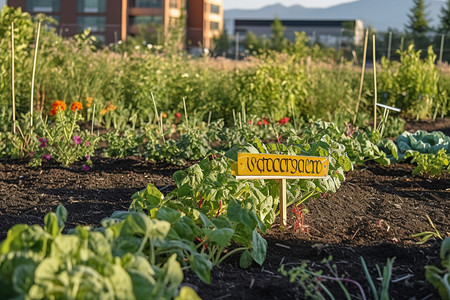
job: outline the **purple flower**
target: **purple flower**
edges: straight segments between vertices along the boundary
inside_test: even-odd
[[[90,169],[87,165],[83,165],[82,169],[83,167],[83,171],[84,169],[86,171]]]
[[[39,138],[39,140],[41,143],[40,147],[44,148],[45,147],[48,145],[48,140],[43,138]]]
[[[90,158],[90,156],[88,155],[86,155],[86,160],[89,160]]]
[[[75,144],[80,144],[82,141],[80,137],[78,136],[74,136],[73,139]]]
[[[90,146],[90,142],[86,142],[86,146]]]
[[[46,154],[42,155],[42,157],[43,161],[44,159],[48,161],[51,159],[51,155],[49,154]]]
[[[29,156],[32,157],[33,157],[34,153],[35,152],[30,152]]]

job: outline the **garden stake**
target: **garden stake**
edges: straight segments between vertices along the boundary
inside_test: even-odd
[[[32,74],[31,93],[30,110],[31,117],[30,119],[30,123],[31,127],[30,129],[32,134],[33,126],[33,103],[34,89],[35,73],[36,69],[37,51],[38,53],[39,39],[41,23],[39,22],[37,26],[37,33],[35,47],[34,57]]]
[[[185,97],[183,97],[183,103],[185,116],[186,122],[186,123],[187,128],[189,124],[188,121],[187,109],[186,108]]]
[[[93,135],[94,124],[95,120],[95,103],[93,106],[92,118],[91,127],[91,135]]]
[[[235,111],[233,108],[233,116],[234,126],[236,126],[236,118]]]
[[[15,57],[14,54],[15,50],[14,45],[14,22],[12,22],[11,25],[11,50],[12,48],[11,56],[12,54],[11,60],[12,66],[11,64],[12,82],[12,107],[13,129],[13,133],[16,134],[16,129],[15,102],[15,68],[14,70],[15,65],[14,61]]]
[[[376,71],[376,51],[375,38],[375,34],[373,34],[373,67],[374,85],[374,123],[373,130],[376,130],[377,121],[376,116],[377,118],[377,90]]]
[[[208,120],[208,128],[210,125],[212,113],[212,111],[209,111]]]
[[[364,77],[366,61],[367,52],[368,36],[369,31],[366,28],[364,47],[363,56],[362,69],[361,73],[360,86],[359,91],[358,98],[355,110],[355,114],[353,120],[353,124],[356,124],[357,114],[358,114],[359,106],[361,100],[362,92]]]
[[[287,185],[286,184],[286,180],[284,177],[282,180],[281,178],[279,183],[280,195],[280,222],[282,227],[286,227],[287,221],[287,213],[286,200],[287,196],[286,189]]]
[[[158,114],[156,103],[153,93],[152,91],[151,94],[154,106],[155,113],[155,117],[157,121],[159,115]]]

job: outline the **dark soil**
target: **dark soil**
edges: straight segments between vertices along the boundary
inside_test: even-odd
[[[184,283],[194,288],[203,299],[303,299],[304,295],[298,283],[291,283],[277,271],[283,264],[287,270],[306,262],[313,271],[324,270],[324,275],[333,275],[321,261],[331,255],[339,276],[343,275],[361,283],[367,296],[371,298],[370,290],[361,265],[360,257],[364,258],[376,285],[380,286],[376,269],[376,264],[382,269],[387,259],[395,257],[390,294],[393,299],[439,299],[434,289],[425,279],[424,266],[429,264],[440,265],[439,254],[440,240],[432,238],[422,245],[417,244],[418,239],[411,236],[416,233],[434,230],[426,218],[427,213],[443,237],[450,236],[450,174],[444,174],[433,178],[412,176],[413,165],[404,163],[387,166],[369,163],[350,172],[337,193],[309,202],[306,206],[309,211],[305,218],[306,230],[293,231],[294,217],[290,212],[288,227],[282,231],[276,223],[265,235],[268,245],[267,259],[262,267],[256,264],[245,270],[238,267],[238,257],[230,259],[212,271],[212,281],[210,285],[203,283],[194,274],[187,272]],[[99,225],[100,220],[116,210],[127,210],[133,194],[151,182],[165,194],[174,188],[173,173],[184,167],[148,162],[136,156],[124,159],[94,158],[94,168],[84,172],[80,166],[64,167],[48,164],[39,169],[29,168],[26,161],[0,160],[0,240],[5,238],[8,229],[16,223],[43,224],[43,218],[47,212],[55,210],[58,204],[63,204],[69,212],[67,226],[71,228],[77,225]],[[423,129],[444,131],[448,136],[450,128],[449,118],[435,122],[408,124],[407,130]],[[324,284],[331,289],[338,299],[343,298],[336,283],[323,280]],[[348,290],[357,300],[360,295],[354,285],[347,285]]]

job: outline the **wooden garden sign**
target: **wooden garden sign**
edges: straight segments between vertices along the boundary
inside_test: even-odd
[[[280,221],[282,226],[286,226],[287,215],[286,206],[286,179],[303,179],[324,178],[328,177],[329,162],[327,157],[302,156],[292,155],[264,154],[242,153],[238,153],[238,159],[235,171],[236,179],[277,179],[280,183]]]

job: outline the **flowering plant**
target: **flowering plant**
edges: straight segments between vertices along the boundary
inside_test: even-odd
[[[66,111],[67,105],[62,101],[59,100],[54,102],[50,111],[50,116],[54,117],[54,123],[49,125],[44,122],[42,128],[38,128],[36,137],[39,141],[37,149],[29,154],[32,158],[30,166],[41,166],[43,161],[47,161],[54,160],[66,166],[80,160],[86,161],[82,169],[87,170],[93,164],[91,159],[98,144],[98,138],[94,136],[90,135],[88,131],[81,131],[78,122],[83,121],[82,115],[78,112],[84,108],[80,102],[75,102],[70,106],[70,110]]]

